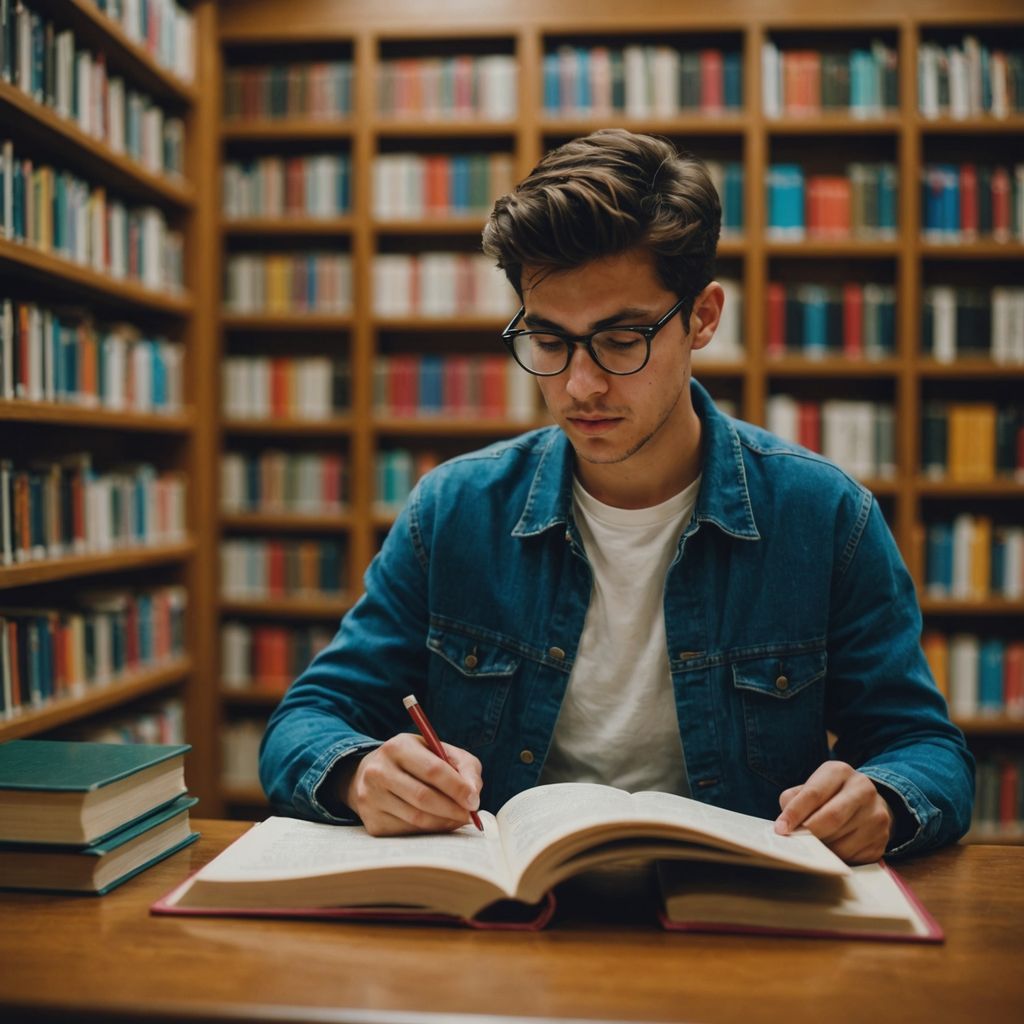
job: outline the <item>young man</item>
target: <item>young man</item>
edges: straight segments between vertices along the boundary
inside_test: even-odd
[[[422,479],[365,577],[365,594],[272,715],[261,753],[261,779],[277,808],[326,821],[361,821],[375,834],[454,829],[479,805],[495,810],[514,793],[539,783],[576,780],[677,793],[777,821],[780,833],[804,824],[851,864],[951,842],[967,831],[973,795],[973,762],[930,676],[919,645],[920,617],[912,583],[871,493],[826,460],[721,414],[691,375],[691,353],[711,342],[722,310],[723,290],[712,280],[721,206],[703,165],[659,140],[614,129],[576,140],[550,153],[514,191],[497,202],[484,234],[484,249],[504,269],[523,304],[503,338],[523,369],[534,374],[556,425],[455,459]],[[455,768],[435,757],[411,730],[401,698],[415,692],[447,746]]]

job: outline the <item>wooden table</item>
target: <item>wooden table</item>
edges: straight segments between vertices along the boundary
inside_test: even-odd
[[[23,1020],[328,1021],[407,1024],[521,1017],[664,1021],[779,1021],[872,1022],[921,1021],[1024,1022],[1024,847],[955,847],[902,865],[901,872],[947,931],[945,946],[927,946],[872,942],[668,934],[656,929],[644,901],[621,898],[598,908],[569,892],[555,921],[540,933],[483,932],[437,927],[283,920],[153,917],[148,906],[245,830],[240,822],[198,821],[202,840],[102,898],[0,892],[0,1022]]]

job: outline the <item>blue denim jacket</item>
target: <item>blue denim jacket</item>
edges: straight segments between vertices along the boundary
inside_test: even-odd
[[[919,644],[921,620],[912,583],[873,495],[825,459],[720,413],[696,381],[691,396],[703,426],[703,480],[695,509],[668,572],[664,596],[669,658],[688,777],[694,798],[765,818],[777,817],[779,792],[801,782],[833,755],[869,775],[910,827],[891,853],[917,851],[955,840],[968,829],[973,798],[973,760],[930,675]],[[482,807],[495,811],[512,796],[537,782],[575,659],[591,592],[591,572],[572,513],[573,452],[564,434],[552,426],[458,457],[422,478],[365,576],[365,594],[342,622],[338,634],[294,683],[270,719],[261,750],[260,777],[274,805],[288,814],[339,822],[318,796],[318,787],[339,758],[369,750],[411,725],[401,699],[415,692],[441,737],[476,754],[483,766]],[[838,738],[830,752],[827,730]]]

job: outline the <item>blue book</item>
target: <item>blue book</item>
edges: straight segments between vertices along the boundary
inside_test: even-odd
[[[136,875],[198,839],[199,833],[191,831],[188,811],[198,801],[193,797],[181,796],[169,804],[118,830],[105,838],[83,847],[13,843],[0,843],[0,886],[15,889],[89,893],[103,895]]]
[[[444,391],[443,387],[444,367],[443,357],[439,355],[423,355],[419,361],[419,382],[418,413],[431,416],[441,414],[444,406]]]
[[[943,172],[942,208],[940,228],[949,238],[958,236],[961,228],[960,219],[960,196],[958,168],[954,165],[944,165]]]
[[[576,47],[576,86],[575,109],[579,112],[588,112],[592,109],[593,103],[591,89],[591,65],[589,48],[584,47]]]
[[[466,155],[455,155],[451,157],[450,191],[449,202],[452,209],[460,213],[468,212],[473,207],[470,185],[470,176],[471,158]]]
[[[928,527],[926,537],[926,587],[930,595],[941,597],[949,597],[953,583],[953,532],[951,523],[933,523]]]
[[[560,110],[560,59],[558,53],[549,52],[544,55],[542,68],[543,80],[543,103],[545,112],[551,114],[558,114]]]
[[[154,341],[143,342],[148,348],[152,365],[151,376],[152,393],[151,397],[153,406],[159,409],[166,407],[167,403],[167,387],[166,366],[159,345]]]
[[[1004,709],[1003,673],[1005,645],[1000,639],[990,639],[982,642],[979,651],[978,708],[981,713],[998,713]]]
[[[743,104],[742,95],[742,66],[739,52],[725,52],[723,56],[723,101],[726,109],[741,109]]]
[[[879,169],[878,212],[878,227],[888,234],[895,234],[897,223],[897,172],[895,166],[891,164],[882,164]]]
[[[803,348],[806,355],[817,357],[826,355],[829,342],[827,320],[827,295],[824,288],[819,286],[805,286],[801,291],[803,318]]]

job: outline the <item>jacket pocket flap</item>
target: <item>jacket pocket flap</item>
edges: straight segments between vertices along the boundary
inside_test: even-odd
[[[443,658],[463,675],[469,678],[510,676],[519,668],[519,657],[491,642],[483,641],[461,634],[432,630],[428,636],[427,645],[429,649]]]
[[[779,699],[789,699],[826,675],[826,650],[817,650],[795,654],[781,654],[740,662],[733,665],[733,680],[736,688],[756,692]]]

